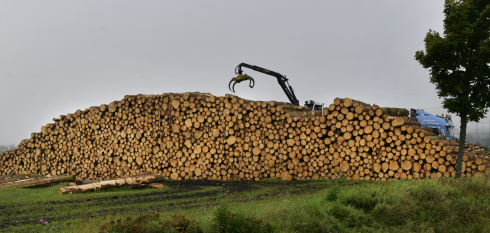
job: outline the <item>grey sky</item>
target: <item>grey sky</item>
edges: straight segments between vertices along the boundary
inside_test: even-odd
[[[335,97],[348,97],[388,107],[420,108],[445,113],[432,84],[428,82],[429,74],[414,59],[415,51],[424,49],[423,39],[429,29],[443,32],[443,1],[412,0],[398,1],[207,1],[15,1],[2,0],[0,4],[0,144],[17,144],[23,139],[30,138],[30,132],[40,132],[41,126],[52,122],[52,118],[86,108],[119,100],[129,94],[154,94],[191,91],[208,92],[218,95],[229,93],[228,82],[234,75],[234,68],[241,62],[256,65],[287,75],[301,104],[310,99],[330,104]],[[246,83],[236,84],[237,95],[247,99],[289,101],[274,78],[253,71],[244,70],[256,80],[256,88],[250,89]],[[454,122],[459,126],[459,118]]]

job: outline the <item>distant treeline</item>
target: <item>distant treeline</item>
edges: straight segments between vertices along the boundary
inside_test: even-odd
[[[10,144],[12,145],[0,145],[0,153],[7,151],[8,151],[12,150],[16,148],[16,145],[14,144]]]

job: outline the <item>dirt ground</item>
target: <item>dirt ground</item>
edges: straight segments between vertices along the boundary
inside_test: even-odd
[[[259,201],[274,198],[279,196],[312,193],[327,188],[326,182],[310,181],[271,182],[263,181],[259,182],[249,181],[215,181],[211,180],[195,181],[190,180],[186,181],[165,181],[161,183],[170,188],[153,192],[140,192],[136,191],[124,192],[107,190],[103,191],[111,195],[95,195],[75,194],[75,198],[63,201],[44,201],[36,203],[32,203],[5,205],[0,205],[0,211],[8,216],[0,217],[0,229],[10,226],[15,226],[32,223],[38,221],[38,217],[28,212],[42,212],[45,219],[58,220],[63,220],[79,218],[91,218],[110,215],[129,214],[139,215],[164,211],[171,211],[181,209],[189,209],[214,206],[218,204],[219,195],[225,195],[232,198],[232,202]],[[343,182],[339,180],[341,186]],[[33,189],[43,189],[38,187]]]

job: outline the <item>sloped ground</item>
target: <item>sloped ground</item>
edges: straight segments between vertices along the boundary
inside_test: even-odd
[[[0,211],[4,214],[0,214],[0,229],[4,230],[12,226],[19,227],[37,224],[41,218],[49,221],[70,220],[82,218],[95,218],[103,216],[130,215],[139,215],[165,211],[171,211],[213,206],[218,204],[220,195],[226,195],[236,202],[248,201],[252,199],[256,201],[269,199],[286,194],[290,195],[308,193],[314,193],[322,189],[326,188],[326,184],[322,182],[305,181],[283,182],[253,182],[235,181],[227,182],[208,180],[202,181],[163,181],[165,188],[161,190],[149,189],[138,190],[126,188],[120,188],[91,193],[67,195],[56,195],[56,189],[64,186],[60,185],[44,187],[21,189],[12,189],[0,190],[0,196],[6,197],[0,200]]]

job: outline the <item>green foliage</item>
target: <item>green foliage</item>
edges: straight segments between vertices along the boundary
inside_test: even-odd
[[[5,151],[13,149],[16,147],[15,144],[10,144],[12,145],[0,145],[0,151]]]
[[[213,217],[214,222],[212,225],[213,232],[226,233],[231,233],[250,232],[259,233],[263,232],[266,233],[273,232],[273,227],[268,223],[258,219],[252,218],[248,218],[241,212],[234,214],[228,211],[228,205],[225,201],[221,201],[220,205],[213,211],[214,219]]]
[[[488,219],[490,212],[490,178],[483,176],[464,180],[450,179],[406,181],[396,181],[384,183],[374,182],[365,182],[352,186],[353,181],[342,181],[342,195],[338,195],[341,186],[334,185],[324,189],[321,193],[308,196],[282,196],[285,200],[280,201],[280,206],[277,212],[264,214],[265,210],[260,209],[258,213],[252,213],[251,205],[247,204],[231,209],[230,204],[222,200],[212,213],[211,221],[202,228],[205,232],[445,232],[484,232],[490,230],[490,223]],[[249,204],[255,201],[258,195],[250,195]],[[257,203],[253,205],[264,206],[271,202]],[[247,216],[259,216],[254,219]]]
[[[370,222],[372,222],[370,215],[366,215],[363,211],[356,208],[352,206],[336,202],[337,203],[333,203],[333,205],[329,212],[329,213],[342,222],[345,227],[350,228],[355,228],[363,226],[368,226]]]
[[[444,6],[444,32],[442,36],[438,32],[429,30],[424,40],[425,44],[425,51],[416,51],[415,58],[422,66],[430,71],[430,82],[436,85],[438,96],[443,99],[443,106],[449,112],[454,113],[461,117],[460,146],[460,153],[457,165],[457,172],[456,177],[460,177],[461,172],[463,152],[461,151],[465,141],[466,133],[466,127],[468,120],[477,122],[485,116],[487,110],[490,106],[490,87],[489,83],[490,69],[490,0],[473,0],[451,1],[447,0]]]
[[[148,223],[159,219],[159,215],[157,214],[155,215],[147,215],[141,216],[134,220],[133,220],[129,217],[123,220],[120,219],[115,222],[113,221],[109,221],[111,222],[105,224],[101,227],[99,232],[104,233],[122,233],[141,232],[139,233],[147,232],[151,232],[147,227]]]
[[[387,182],[353,181],[341,179],[299,183],[301,189],[291,189],[295,182],[249,183],[252,188],[241,193],[228,190],[220,186],[218,192],[212,192],[217,187],[202,187],[204,191],[194,192],[178,187],[167,187],[168,191],[161,194],[162,190],[140,190],[118,189],[112,192],[107,192],[65,195],[53,195],[59,187],[54,186],[49,188],[0,190],[0,205],[5,207],[6,213],[12,212],[16,215],[0,215],[0,223],[13,223],[18,225],[0,229],[6,232],[197,232],[370,232],[490,232],[490,177],[485,175],[469,178],[458,179],[448,178],[433,180],[402,180]],[[153,199],[147,204],[135,203],[125,206],[126,202],[142,201],[134,198],[130,195],[141,196],[145,199],[163,195],[166,199],[175,195],[175,201],[157,201],[161,198]],[[335,199],[327,200],[328,193],[337,188],[342,191]],[[49,221],[49,225],[39,224],[40,218]],[[92,202],[102,197],[103,202]],[[19,224],[19,219],[27,223]],[[229,184],[237,185],[236,181]],[[203,194],[209,196],[203,199]]]
[[[174,215],[172,221],[168,220],[164,223],[162,224],[163,228],[169,232],[182,233],[202,233],[203,231],[199,226],[199,225],[196,221],[192,221],[186,218],[185,216],[181,215]]]
[[[288,181],[283,181],[279,178],[272,178],[268,177],[270,178],[265,178],[260,180],[260,182],[286,182]]]
[[[479,197],[484,196],[489,193],[490,193],[490,177],[486,175],[481,175],[483,176],[477,176],[470,179],[454,180],[456,179],[442,179],[439,181],[442,185],[453,187],[458,189],[456,190],[465,190],[464,194],[468,196]]]
[[[321,198],[318,203],[316,200],[311,200],[305,203],[303,200],[298,200],[292,204],[293,206],[287,209],[285,209],[276,214],[276,223],[279,227],[278,232],[300,232],[304,233],[317,232],[334,232],[340,229],[342,229],[341,222],[330,214],[326,208],[329,205],[322,205]]]
[[[360,209],[367,213],[373,210],[379,202],[378,193],[374,190],[365,190],[367,191],[357,192],[356,193],[352,192],[345,194],[342,199],[343,203],[355,207],[356,209]]]
[[[430,70],[430,82],[437,85],[438,96],[444,99],[443,105],[448,111],[461,116],[468,115],[470,121],[477,121],[484,117],[490,101],[490,89],[488,82],[490,71],[490,37],[490,2],[486,0],[475,0],[471,1],[446,1],[445,6],[444,33],[442,37],[437,31],[429,30],[424,40],[426,52],[422,51],[416,51],[415,59],[425,68]]]
[[[336,201],[340,192],[340,189],[338,185],[333,186],[332,188],[328,189],[327,194],[325,200],[328,201]]]
[[[484,216],[490,212],[481,208],[474,208],[475,203],[482,203],[481,206],[486,206],[485,201],[480,201],[480,198],[469,198],[467,193],[461,191],[465,189],[456,188],[448,184],[457,184],[459,181],[454,182],[454,179],[442,179],[438,181],[414,182],[406,183],[406,186],[390,188],[391,192],[378,196],[379,202],[371,212],[370,214],[374,221],[384,227],[406,228],[410,226],[413,231],[419,231],[423,228],[429,228],[437,232],[458,232],[462,230],[464,226],[472,225],[476,229],[488,229],[489,225]]]
[[[202,233],[203,231],[199,226],[197,222],[189,220],[184,216],[180,215],[173,215],[172,220],[168,220],[165,222],[159,222],[160,216],[157,214],[153,215],[145,215],[141,216],[134,220],[129,217],[124,220],[119,219],[115,222],[113,221],[103,224],[99,230],[100,233],[160,233],[164,232],[181,233]]]

